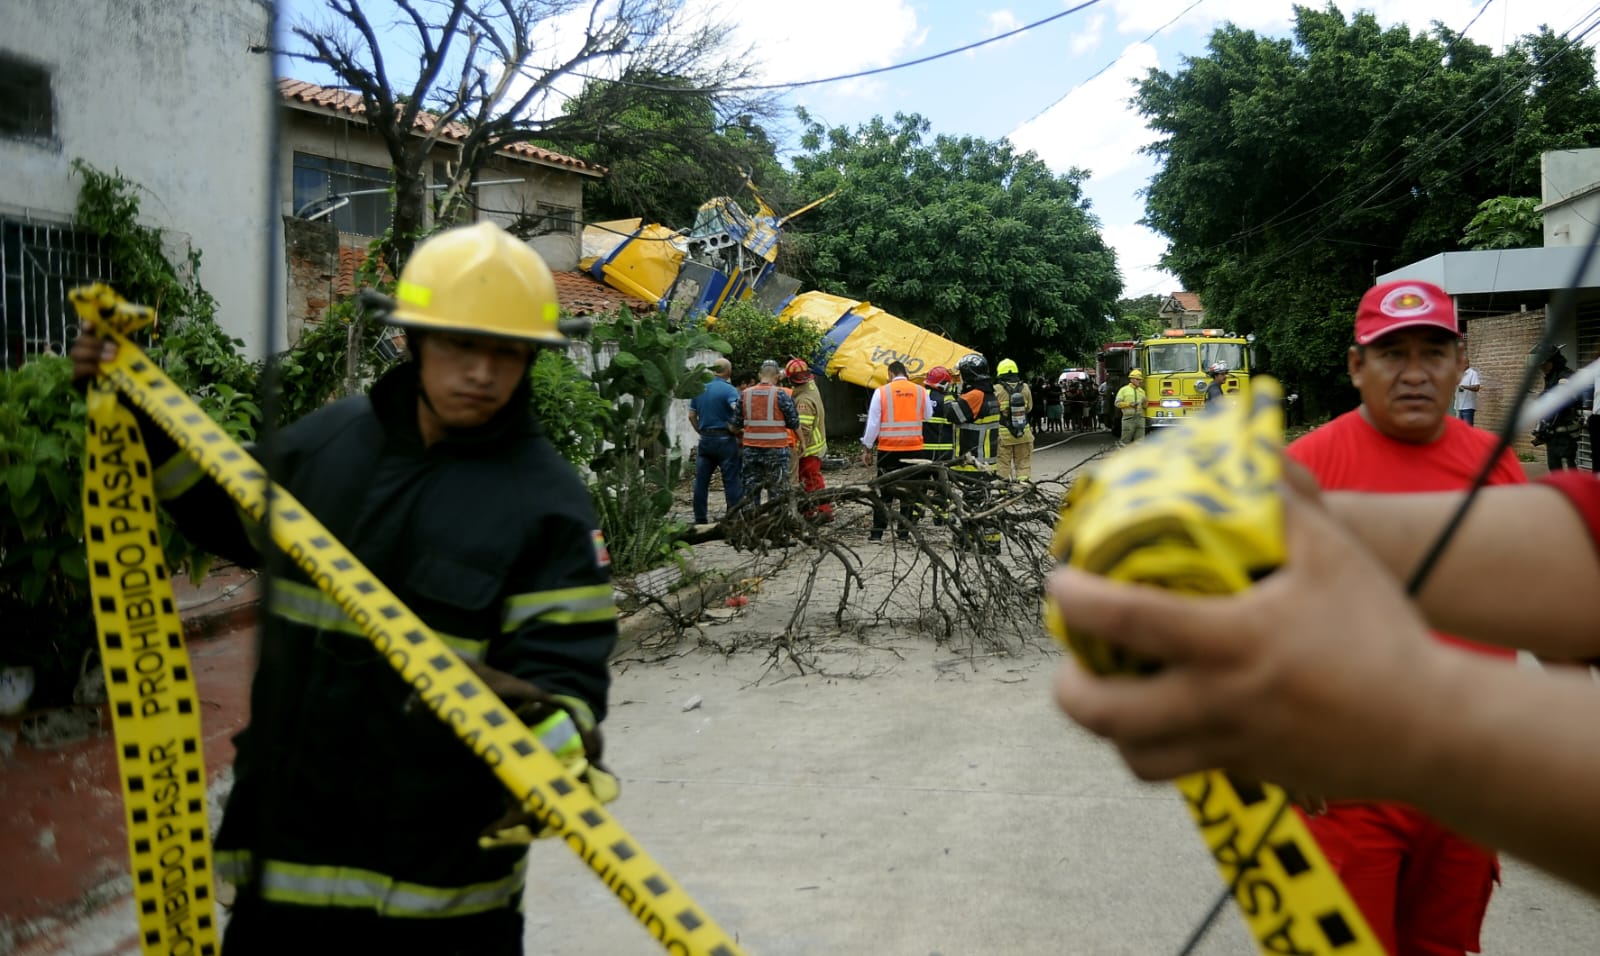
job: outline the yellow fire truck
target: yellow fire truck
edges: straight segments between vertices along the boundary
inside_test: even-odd
[[[1138,349],[1137,361],[1145,374],[1146,403],[1145,416],[1148,429],[1178,425],[1184,418],[1203,411],[1210,378],[1206,370],[1217,362],[1226,363],[1230,371],[1222,387],[1225,393],[1247,402],[1252,338],[1239,337],[1218,329],[1172,329],[1159,336],[1143,340]]]

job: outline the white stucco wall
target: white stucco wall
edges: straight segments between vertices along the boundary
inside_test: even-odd
[[[482,217],[508,225],[524,210],[532,212],[540,202],[570,208],[576,218],[581,218],[584,175],[500,156],[487,163],[475,181],[497,183],[478,188],[478,202],[484,210]],[[291,214],[293,153],[297,151],[386,168],[392,162],[380,137],[361,126],[338,117],[296,108],[286,109],[280,175],[284,214]],[[569,271],[577,268],[580,251],[581,227],[567,234],[539,236],[528,240],[554,271]],[[433,152],[434,161],[451,161],[458,153],[447,143],[440,143]]]
[[[253,45],[268,45],[266,8],[257,0],[200,0],[179,4],[162,0],[6,0],[0,3],[0,50],[49,68],[55,108],[56,140],[49,144],[0,138],[0,203],[10,212],[42,220],[70,221],[80,183],[70,169],[76,157],[108,172],[115,169],[144,188],[141,204],[144,223],[187,235],[204,256],[200,280],[219,302],[219,323],[244,342],[253,358],[262,352],[262,301],[271,260],[278,259],[276,301],[283,301],[281,258],[269,255],[268,181],[268,112],[274,105],[271,57],[247,51]]]
[[[1600,219],[1600,149],[1590,149],[1549,151],[1541,155],[1541,202],[1546,208],[1543,213],[1543,237],[1545,247],[1584,245],[1588,243]]]

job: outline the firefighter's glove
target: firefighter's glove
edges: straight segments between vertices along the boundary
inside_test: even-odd
[[[618,781],[599,762],[603,752],[603,737],[593,723],[588,706],[577,698],[551,694],[531,683],[477,662],[467,662],[473,670],[517,715],[544,747],[557,757],[572,776],[587,786],[601,803],[614,801],[619,794]],[[507,812],[484,831],[479,844],[485,848],[529,843],[532,839],[556,835],[535,816],[508,798]]]

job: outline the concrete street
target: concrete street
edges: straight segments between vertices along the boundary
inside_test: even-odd
[[[865,639],[820,637],[820,659],[832,677],[769,668],[768,654],[754,649],[723,655],[691,649],[670,662],[623,666],[617,676],[608,728],[610,764],[625,782],[615,813],[653,856],[752,954],[873,953],[925,956],[936,953],[1174,954],[1222,886],[1173,789],[1134,781],[1109,748],[1060,717],[1048,694],[1059,656],[1044,644],[1015,656],[964,661],[920,636],[886,629]],[[536,846],[527,901],[529,953],[646,955],[658,949],[599,881],[562,845]],[[1588,954],[1600,951],[1600,904],[1511,862],[1488,917],[1484,953]],[[790,609],[778,589],[757,595],[741,618],[703,628],[707,638],[727,645],[736,633],[782,629]],[[1252,952],[1243,923],[1229,907],[1199,951],[1210,955]],[[1063,471],[1097,447],[1097,437],[1036,455],[1040,477]],[[892,546],[878,546],[874,559],[890,562]]]
[[[808,674],[772,656],[771,636],[786,627],[810,557],[795,550],[782,572],[719,544],[702,546],[704,566],[735,567],[763,580],[741,612],[722,611],[670,650],[626,649],[618,656],[606,760],[623,781],[623,797],[611,808],[642,846],[751,954],[1175,954],[1222,886],[1174,790],[1133,781],[1111,749],[1066,721],[1050,701],[1050,683],[1061,659],[1046,639],[999,657],[959,638],[942,647],[908,627],[879,624],[839,634],[828,619],[839,582],[836,564],[823,563],[799,644]],[[595,876],[562,843],[534,846],[527,898],[527,952],[572,956],[644,956],[661,951]],[[1486,923],[1485,954],[1567,956],[1600,952],[1600,904],[1509,860]],[[909,548],[865,544],[866,515],[841,515],[848,542],[865,558],[868,588],[851,607],[885,606],[910,616],[919,610],[916,589],[902,584]],[[132,905],[125,899],[100,911],[46,952],[92,956],[135,953]],[[1230,905],[1197,952],[1214,956],[1253,953],[1242,923]],[[1103,446],[1098,435],[1036,454],[1036,476],[1056,475]]]

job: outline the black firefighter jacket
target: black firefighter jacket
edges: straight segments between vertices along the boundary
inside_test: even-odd
[[[328,906],[398,917],[464,916],[518,904],[525,851],[479,849],[477,837],[505,808],[502,788],[466,746],[421,704],[336,605],[287,562],[277,560],[251,703],[252,723],[237,739],[236,781],[216,844],[221,876],[254,881],[265,902]],[[456,650],[567,698],[575,720],[588,724],[604,719],[609,681],[606,661],[617,634],[609,568],[587,488],[551,445],[529,411],[525,385],[493,421],[471,436],[448,438],[424,449],[417,426],[418,376],[410,362],[386,374],[367,396],[337,402],[281,431],[275,477],[404,602]],[[249,528],[220,490],[148,426],[158,492],[184,532],[201,547],[249,565],[261,562]]]

